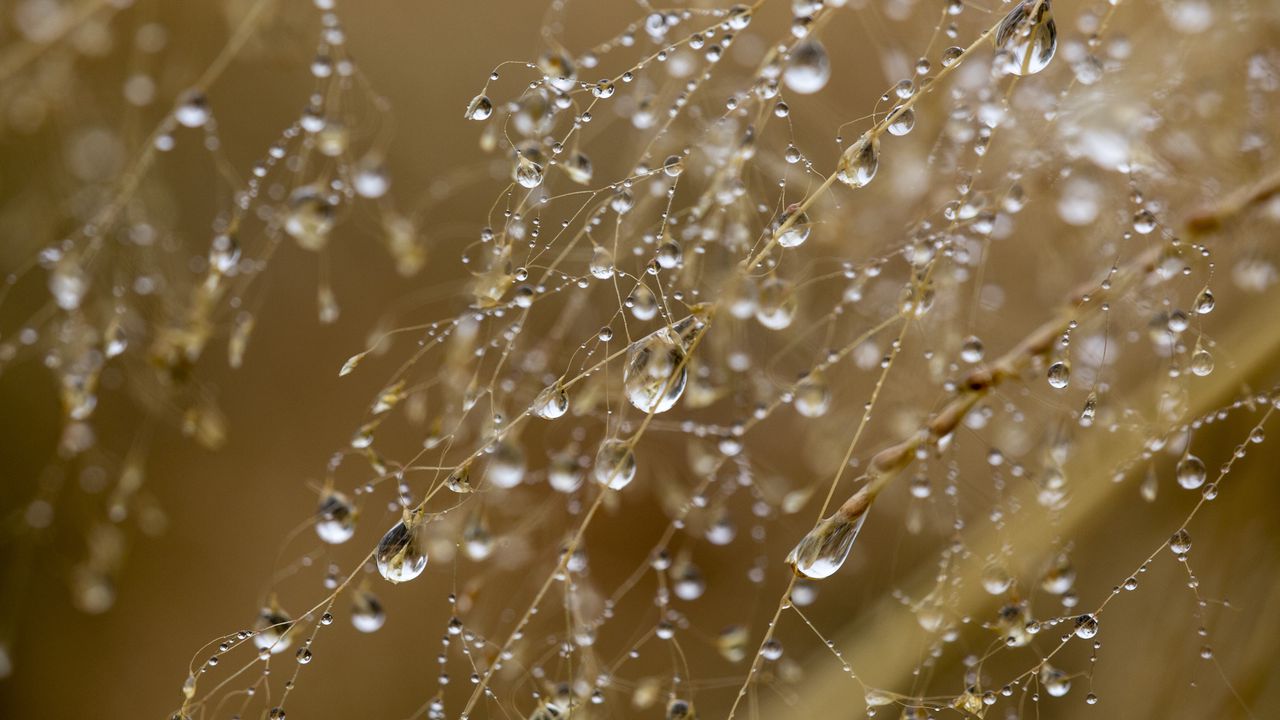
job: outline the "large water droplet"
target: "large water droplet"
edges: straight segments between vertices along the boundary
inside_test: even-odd
[[[684,347],[680,337],[669,328],[662,328],[635,342],[629,350],[624,375],[624,386],[627,397],[633,406],[642,411],[660,413],[669,410],[680,397],[687,383],[687,366]]]
[[[866,516],[865,510],[855,518],[849,518],[840,512],[820,521],[792,550],[786,559],[798,574],[813,579],[823,579],[835,573],[846,560]]]
[[[791,91],[801,94],[813,94],[823,89],[830,79],[831,65],[827,52],[822,44],[816,40],[806,40],[795,46],[791,53],[789,63],[783,74],[783,81]]]
[[[1198,457],[1187,453],[1178,462],[1175,471],[1177,481],[1181,487],[1190,490],[1196,489],[1203,485],[1207,476],[1205,465]]]
[[[1038,73],[1047,66],[1055,54],[1057,42],[1057,31],[1049,0],[1021,0],[1006,16],[997,29],[995,36],[995,45],[1002,52],[996,57],[1002,71],[1019,76]]]
[[[375,553],[378,570],[383,577],[393,583],[409,581],[419,576],[427,565],[428,557],[418,536],[418,518],[412,517],[396,523],[381,539]]]
[[[594,476],[597,481],[613,490],[620,490],[627,486],[635,477],[637,466],[634,454],[625,441],[618,439],[608,439],[602,443],[596,456],[593,471]]]
[[[865,133],[855,143],[845,150],[840,159],[837,171],[837,178],[842,182],[852,187],[862,187],[868,184],[874,177],[878,169],[879,145],[878,138]]]

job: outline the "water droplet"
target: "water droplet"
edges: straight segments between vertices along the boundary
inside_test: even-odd
[[[798,308],[798,302],[791,283],[781,278],[771,277],[761,286],[755,311],[755,317],[760,324],[769,329],[780,330],[789,326],[793,321]]]
[[[1021,0],[1006,16],[997,29],[994,40],[1004,59],[1000,69],[1007,73],[1021,76],[1038,73],[1047,66],[1055,54],[1057,42],[1057,31],[1049,0]],[[1032,18],[1033,9],[1036,13]]]
[[[680,338],[670,328],[662,328],[634,343],[629,350],[624,375],[624,386],[627,397],[633,406],[642,411],[660,413],[671,409],[684,391],[687,381],[686,353]]]
[[[482,508],[477,508],[468,518],[463,530],[463,548],[468,558],[474,561],[482,561],[489,557],[494,548],[494,540]]]
[[[174,117],[180,125],[190,128],[196,128],[203,127],[211,117],[211,112],[206,95],[198,90],[191,89],[184,92],[180,97],[174,111]]]
[[[832,396],[830,388],[822,372],[815,371],[799,383],[795,387],[793,403],[797,411],[803,416],[813,418],[825,415],[830,407]]]
[[[1173,534],[1170,540],[1169,546],[1171,551],[1176,555],[1185,555],[1190,551],[1192,544],[1191,538],[1187,530],[1184,527]]]
[[[362,158],[356,166],[352,182],[353,188],[359,196],[369,199],[376,199],[382,197],[388,192],[391,182],[389,175],[379,156],[370,154]]]
[[[375,595],[367,590],[361,589],[354,594],[351,615],[351,622],[358,631],[365,633],[372,633],[377,631],[385,624],[386,614],[381,602]]]
[[[1136,232],[1143,235],[1151,233],[1157,227],[1157,222],[1153,212],[1144,208],[1136,212],[1133,219],[1133,227]]]
[[[605,280],[610,279],[614,273],[614,263],[612,254],[605,246],[596,246],[593,250],[592,256],[589,263],[589,272],[598,279]]]
[[[831,71],[830,60],[824,46],[816,40],[805,40],[794,47],[791,53],[789,62],[783,74],[783,81],[790,90],[799,94],[813,94],[823,89],[830,79]]]
[[[318,251],[324,248],[334,224],[335,207],[326,195],[316,186],[308,185],[296,189],[290,194],[288,212],[285,218],[284,229],[302,248],[313,251]]]
[[[321,497],[315,525],[316,532],[325,543],[340,544],[349,540],[354,534],[356,528],[357,510],[344,493],[330,490]]]
[[[1175,469],[1175,473],[1178,484],[1185,489],[1192,490],[1196,489],[1204,484],[1207,476],[1205,465],[1199,458],[1188,453],[1179,460]]]
[[[464,117],[469,120],[480,121],[488,119],[491,115],[493,110],[493,106],[491,101],[485,94],[479,94],[474,97],[469,104],[465,112]]]
[[[255,625],[254,644],[259,650],[267,651],[271,654],[277,654],[288,648],[293,638],[288,632],[293,622],[291,618],[273,602],[270,606],[262,609]]]
[[[504,438],[495,445],[488,457],[488,463],[486,467],[485,482],[498,488],[507,489],[516,487],[523,481],[526,469],[526,458],[523,450],[515,440],[508,438]]]
[[[1090,614],[1085,614],[1078,617],[1075,622],[1075,631],[1076,636],[1082,639],[1090,639],[1096,636],[1099,628],[1099,624],[1096,618]]]
[[[512,176],[517,183],[527,189],[532,189],[541,185],[544,179],[547,160],[540,147],[534,142],[522,143],[518,150]]]
[[[1071,685],[1071,677],[1065,672],[1051,666],[1046,663],[1040,670],[1039,677],[1041,685],[1045,687],[1046,692],[1053,697],[1062,697],[1066,695],[1070,689]]]
[[[1193,353],[1191,358],[1190,369],[1196,376],[1203,377],[1211,374],[1215,366],[1214,359],[1211,353],[1202,347],[1197,347]]]
[[[594,477],[600,483],[614,490],[620,490],[627,486],[635,477],[637,466],[634,454],[625,441],[617,439],[608,439],[602,443],[597,453],[593,470]]]
[[[48,279],[48,287],[58,306],[64,310],[74,310],[79,307],[88,289],[89,279],[80,263],[72,255],[63,255],[50,272]]]
[[[994,595],[1000,595],[1006,592],[1013,584],[1013,578],[1005,567],[1001,563],[991,562],[984,567],[981,578],[982,584],[987,593]]]
[[[562,168],[573,182],[583,185],[588,185],[592,180],[594,173],[594,168],[590,159],[586,154],[575,150],[566,160],[561,163]]]
[[[375,554],[378,570],[383,577],[393,583],[409,581],[419,576],[427,565],[428,557],[418,536],[418,517],[409,517],[396,523],[383,537],[378,544]]]
[[[855,518],[850,518],[839,512],[819,522],[791,551],[787,558],[796,573],[811,579],[823,579],[835,573],[846,560],[866,516],[865,510]]]
[[[561,493],[573,493],[581,486],[583,477],[575,456],[564,452],[553,457],[547,471],[548,481],[552,488]]]
[[[539,417],[546,419],[555,419],[561,417],[569,410],[569,398],[566,390],[559,382],[544,389],[534,401],[535,411]]]
[[[1195,301],[1193,307],[1195,312],[1200,315],[1206,315],[1212,312],[1215,306],[1215,297],[1207,286],[1200,292]]]
[[[985,350],[984,345],[980,339],[975,336],[971,336],[964,341],[961,349],[960,356],[963,361],[970,364],[975,364],[981,361],[985,354]]]
[[[898,106],[889,112],[889,123],[887,127],[889,133],[895,136],[904,136],[910,133],[915,124],[915,113],[914,109],[909,107]]]
[[[841,155],[837,171],[837,178],[842,182],[852,187],[862,187],[868,184],[874,177],[878,169],[879,147],[878,137],[871,136],[869,133],[862,136]]]
[[[696,720],[697,715],[691,702],[677,698],[673,698],[668,704],[666,715],[666,720]]]
[[[1057,361],[1050,366],[1047,373],[1048,384],[1055,389],[1063,389],[1068,386],[1070,378],[1070,368],[1067,362],[1063,361]]]
[[[804,243],[808,238],[811,232],[811,223],[808,214],[799,210],[799,204],[791,204],[779,217],[775,224],[773,232],[777,234],[777,241],[780,246],[788,248],[796,247]],[[786,225],[786,229],[779,233],[778,230]]]

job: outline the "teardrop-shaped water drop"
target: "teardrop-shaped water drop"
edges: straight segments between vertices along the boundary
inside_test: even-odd
[[[556,419],[563,416],[569,410],[569,398],[564,386],[558,382],[544,389],[535,400],[534,405],[536,414],[543,419]]]
[[[468,519],[463,530],[463,549],[469,559],[476,561],[481,561],[489,557],[494,548],[494,537],[490,530],[484,512],[478,508]]]
[[[377,567],[381,575],[387,580],[393,583],[409,581],[419,576],[427,566],[428,558],[418,534],[418,518],[410,517],[395,524],[380,540],[375,553]]]
[[[330,490],[321,497],[315,524],[316,532],[325,543],[340,544],[349,540],[355,533],[357,512],[354,506],[345,494]]]
[[[493,104],[489,97],[483,94],[479,94],[474,97],[469,104],[465,112],[464,117],[469,120],[480,121],[486,120],[491,116],[493,109]]]
[[[382,603],[373,593],[362,589],[355,592],[351,614],[351,622],[358,631],[365,633],[372,633],[377,631],[385,624],[386,616]]]
[[[625,441],[618,439],[608,439],[602,443],[597,453],[593,470],[594,477],[600,483],[614,490],[620,490],[627,486],[635,477],[637,465],[633,452]]]
[[[830,407],[832,397],[832,393],[824,375],[819,371],[815,371],[799,383],[797,385],[794,391],[793,405],[802,416],[813,418],[825,415]]]
[[[634,343],[629,350],[624,375],[624,388],[628,399],[634,407],[645,412],[661,413],[670,409],[680,397],[686,385],[688,372],[685,351],[681,338],[668,328],[662,328]]]
[[[1068,386],[1070,378],[1070,368],[1067,362],[1063,361],[1059,361],[1052,364],[1049,368],[1047,374],[1048,384],[1055,389],[1063,389]]]
[[[865,510],[853,518],[849,518],[843,512],[839,512],[819,522],[791,551],[787,558],[796,573],[811,579],[823,579],[835,573],[846,560],[866,516]]]
[[[325,247],[334,224],[335,214],[335,207],[321,189],[315,186],[307,185],[294,190],[290,196],[288,209],[284,223],[284,229],[303,249],[314,251],[319,251]]]
[[[1020,0],[1006,16],[997,28],[994,40],[996,46],[1000,51],[997,62],[1003,56],[1002,70],[1007,73],[1021,76],[1035,74],[1046,68],[1056,52],[1057,32],[1049,0]]]
[[[756,320],[765,327],[774,330],[786,329],[793,322],[798,309],[798,302],[792,283],[781,278],[771,277],[760,288],[755,313]]]
[[[264,607],[260,612],[254,628],[253,642],[256,647],[261,650],[268,651],[272,654],[278,654],[290,646],[292,637],[288,632],[292,626],[293,619],[273,602],[269,607]]]
[[[598,279],[605,280],[610,279],[614,273],[614,261],[612,252],[604,246],[596,246],[593,250],[588,268],[591,275]]]
[[[524,451],[514,439],[506,438],[497,443],[493,448],[489,456],[485,477],[486,484],[505,489],[513,488],[521,484],[524,478],[527,465]]]
[[[541,185],[544,179],[547,160],[540,147],[534,142],[522,144],[517,150],[517,155],[511,176],[518,184],[527,189],[532,189]]]
[[[879,147],[879,141],[877,137],[868,133],[863,135],[841,155],[837,171],[837,179],[851,187],[860,188],[868,184],[875,176],[878,169]]]
[[[823,89],[830,79],[831,65],[828,53],[820,42],[810,39],[797,44],[791,52],[789,62],[783,74],[783,81],[790,90],[799,94],[813,94]]]
[[[1188,453],[1181,458],[1176,466],[1175,473],[1178,484],[1185,489],[1193,490],[1202,486],[1206,480],[1207,472],[1204,463],[1197,457]]]
[[[801,211],[799,204],[791,204],[779,217],[775,224],[773,232],[777,235],[777,245],[788,248],[796,247],[804,243],[808,238],[811,232],[811,222],[807,213]]]

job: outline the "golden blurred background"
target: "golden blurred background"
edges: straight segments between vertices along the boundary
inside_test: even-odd
[[[253,281],[254,331],[239,369],[228,365],[226,321],[192,372],[216,406],[226,441],[212,449],[183,431],[183,412],[153,390],[131,387],[125,368],[106,366],[93,419],[98,457],[57,461],[64,424],[57,378],[33,352],[0,365],[1,641],[0,718],[169,717],[180,705],[189,663],[202,664],[220,634],[248,628],[273,589],[298,615],[324,596],[322,566],[333,560],[350,572],[359,555],[315,553],[310,523],[327,463],[347,444],[373,398],[414,348],[401,338],[344,378],[337,371],[380,330],[450,318],[467,306],[470,269],[460,263],[507,183],[507,163],[478,149],[480,131],[462,113],[496,64],[532,60],[545,50],[550,1],[349,1],[338,5],[347,52],[389,107],[359,139],[382,147],[398,206],[418,208],[426,259],[421,273],[403,277],[383,245],[379,212],[357,206],[335,228],[323,267],[315,254],[283,242]],[[224,161],[242,178],[308,103],[320,13],[307,2],[252,0],[108,3],[8,0],[0,4],[0,103],[0,271],[17,273],[44,248],[75,232],[145,143],[176,97],[208,69],[249,13],[265,13],[207,93],[221,143],[216,161],[182,128],[139,186],[150,212],[160,216],[172,271],[206,250],[212,219],[229,204]],[[975,558],[954,571],[977,577],[983,554],[1010,547],[1014,576],[1033,579],[1065,544],[1075,561],[1081,610],[1099,603],[1178,527],[1192,504],[1169,480],[1177,457],[1162,448],[1148,464],[1133,437],[1094,430],[1074,443],[1068,465],[1074,498],[1053,529],[1028,512],[1001,526],[990,514],[1036,502],[1026,488],[991,485],[984,441],[958,440],[955,507],[939,488],[925,510],[901,487],[877,503],[843,571],[820,584],[806,614],[868,685],[940,698],[965,692],[964,667],[992,649],[983,629],[1002,604],[973,581],[943,602],[961,637],[929,661],[936,639],[921,631],[913,604],[932,589],[958,516]],[[1280,451],[1271,438],[1249,448],[1195,521],[1188,571],[1165,550],[1105,611],[1097,651],[1074,643],[1053,661],[1077,674],[1068,697],[995,706],[986,717],[1263,718],[1280,715],[1280,488],[1272,476]],[[377,634],[357,633],[342,619],[320,637],[288,704],[289,718],[408,717],[434,693],[450,592],[468,591],[495,637],[512,626],[570,529],[539,485],[497,515],[504,522],[555,525],[500,542],[496,569],[433,560],[423,581],[393,587],[372,576],[388,620]],[[1250,56],[1280,67],[1280,11],[1263,0],[1212,4],[1216,25],[1200,35],[1177,32],[1178,2],[1125,1],[1106,32],[1132,44],[1133,79],[1102,94],[1117,107],[1146,90],[1171,94],[1166,119],[1202,156],[1152,148],[1168,164],[1154,187],[1172,224],[1274,170],[1274,126],[1262,129],[1265,149],[1241,155],[1214,147],[1214,126],[1187,87],[1222,91],[1213,103],[1275,120],[1275,93],[1257,98],[1240,79]],[[834,166],[837,126],[860,119],[897,78],[931,37],[944,2],[856,0],[821,30],[835,70],[825,93],[793,98],[786,126],[822,169]],[[816,502],[795,516],[774,516],[761,542],[698,549],[709,593],[683,609],[690,629],[682,648],[702,717],[725,717],[747,666],[718,655],[714,634],[731,622],[749,626],[753,652],[790,573],[781,559],[810,526]],[[1186,418],[1203,415],[1280,383],[1280,296],[1273,279],[1242,288],[1229,279],[1240,258],[1277,260],[1275,202],[1205,240],[1215,250],[1217,310],[1204,321],[1220,350],[1215,371],[1184,396]],[[1048,199],[997,246],[982,272],[1008,299],[977,321],[991,356],[1014,345],[1074,287],[1108,265],[1088,228],[1062,228]],[[920,103],[920,125],[899,157],[883,160],[882,183],[912,198],[898,207],[846,195],[811,212],[828,211],[809,244],[816,275],[902,242],[921,210],[953,190],[923,178],[944,134],[945,92]],[[875,372],[832,372],[840,387],[836,409],[817,426],[792,415],[772,419],[747,441],[763,481],[825,489],[877,380]],[[865,692],[802,623],[787,615],[782,642],[795,668],[774,671],[752,692],[750,718],[857,717]],[[664,529],[670,502],[658,491],[631,489],[586,536],[592,582],[607,594],[640,567]],[[126,548],[103,612],[86,612],[74,589],[102,497],[93,490],[128,464],[131,447],[145,459],[144,502],[111,542]],[[926,332],[906,332],[909,350],[891,375],[859,456],[902,437],[945,399]],[[992,396],[1010,458],[1041,456],[1055,427],[1073,418],[1084,398],[1049,396],[1039,374]],[[579,53],[648,15],[649,2],[568,1],[565,26],[550,33]],[[1121,406],[1107,419],[1127,428],[1153,422],[1164,367],[1126,355],[1108,380]],[[692,440],[670,421],[640,454],[638,485],[657,488],[682,474]],[[1244,407],[1194,433],[1194,449],[1213,473],[1246,438],[1261,414]],[[594,643],[610,661],[655,620],[648,586],[623,600]],[[23,274],[0,304],[0,340],[12,340],[48,301],[42,272]],[[607,149],[628,147],[629,127],[609,109],[593,122],[597,178],[621,177],[635,161]],[[1055,148],[1028,147],[1025,123],[1014,146],[991,151],[993,164],[1047,154],[1025,171],[1033,199],[1055,193]],[[21,30],[51,6],[86,14],[54,41],[33,40]],[[644,677],[667,677],[673,663],[666,651],[641,653],[618,686],[632,693]],[[1063,18],[1104,10],[1106,3],[1056,1],[1064,54],[1087,33]],[[771,379],[802,369],[780,341],[752,335],[742,347],[779,361]],[[966,3],[961,40],[974,37],[1007,10],[995,2]],[[122,87],[140,63],[155,79],[155,100],[138,107],[122,99]],[[785,38],[791,7],[765,2],[750,29]],[[368,506],[356,543],[362,553],[398,515]],[[1123,296],[1115,339],[1148,332],[1135,318],[1152,308]],[[316,297],[320,277],[329,277],[342,312],[333,323],[319,322]],[[639,710],[626,697],[589,717],[661,717],[666,702]],[[406,456],[421,443],[421,428],[392,428],[386,443]],[[1026,670],[1029,656],[997,655],[983,669],[1001,677]],[[769,44],[742,35],[738,72],[755,65]],[[780,135],[761,137],[761,166],[782,168]],[[972,296],[940,294],[939,314],[965,316]],[[575,344],[602,323],[585,312],[568,318]],[[165,41],[139,61],[143,27],[164,28]],[[492,705],[487,718],[529,711],[528,684],[515,704]],[[1139,489],[1149,466],[1164,483],[1152,502]],[[1127,208],[1125,181],[1116,180],[1101,202]],[[741,537],[749,533],[750,502],[733,500]],[[53,523],[33,522],[36,498],[49,498]],[[1034,650],[1046,654],[1064,626],[1045,628]],[[842,290],[822,287],[811,305],[830,308]],[[522,66],[514,65],[503,87],[518,96]],[[294,671],[291,648],[276,670],[281,682]],[[550,450],[525,437],[537,464]],[[767,569],[760,584],[745,578],[757,563]],[[453,683],[469,692],[465,671],[455,667]],[[306,554],[314,566],[281,573]],[[551,316],[526,333],[551,333]],[[127,264],[118,273],[165,273]],[[1148,80],[1180,75],[1176,88]],[[939,336],[941,354],[961,339]],[[267,717],[260,702],[245,717]],[[204,717],[229,717],[230,705]]]

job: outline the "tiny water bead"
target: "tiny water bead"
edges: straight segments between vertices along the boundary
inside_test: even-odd
[[[688,377],[686,353],[682,339],[672,328],[662,328],[633,343],[628,352],[624,374],[624,389],[629,402],[636,408],[644,412],[661,413],[671,409],[684,391]]]
[[[847,558],[866,517],[865,511],[852,518],[848,517],[842,510],[819,522],[789,553],[787,560],[797,574],[810,579],[823,579],[837,572]]]
[[[599,448],[594,463],[593,474],[597,482],[613,490],[620,490],[626,487],[635,477],[637,466],[634,454],[627,442],[616,438],[604,441]]]
[[[1004,57],[1000,67],[1004,72],[1015,75],[1031,75],[1042,71],[1054,57],[1057,44],[1057,31],[1049,0],[1020,0],[998,26],[994,38],[995,45]]]
[[[1173,534],[1169,542],[1170,550],[1176,555],[1186,555],[1190,551],[1192,544],[1191,538],[1189,533],[1184,527]]]
[[[427,566],[428,558],[418,534],[420,518],[406,512],[406,518],[396,523],[381,539],[375,552],[376,563],[379,573],[387,580],[393,583],[409,581],[419,576]]]

